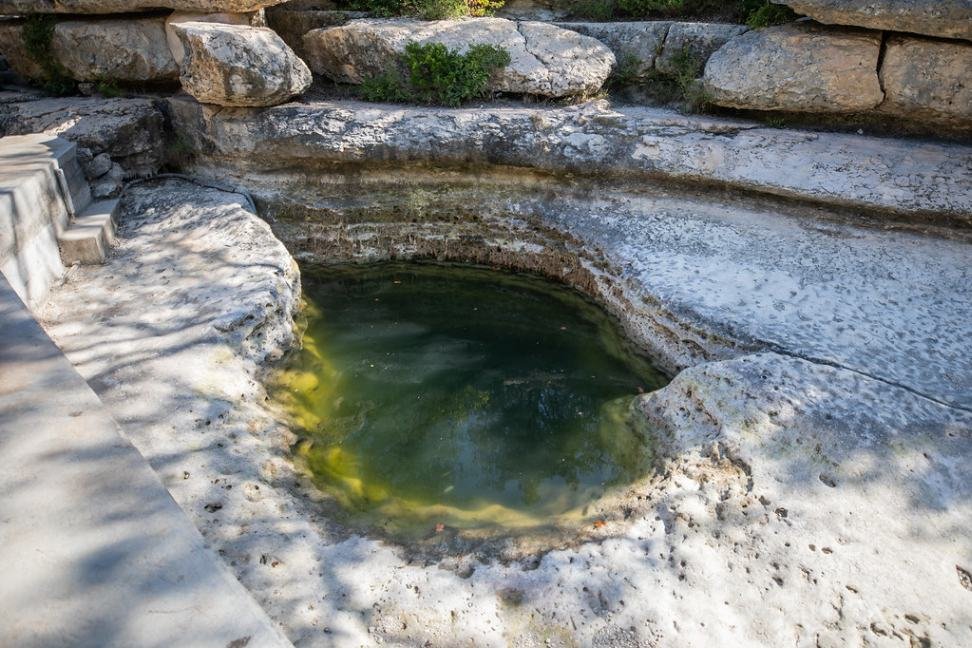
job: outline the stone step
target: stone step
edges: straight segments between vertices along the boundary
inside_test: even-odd
[[[114,216],[119,204],[119,199],[108,199],[94,202],[73,220],[58,238],[62,262],[66,266],[77,264],[104,264],[109,248],[114,244],[115,235]]]

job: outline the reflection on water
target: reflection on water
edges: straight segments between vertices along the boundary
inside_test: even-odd
[[[538,278],[467,267],[408,264],[381,264],[362,267],[304,268],[307,324],[303,348],[280,374],[275,394],[294,416],[301,439],[295,454],[321,487],[339,502],[350,520],[405,535],[423,533],[438,524],[460,528],[529,527],[572,515],[611,486],[627,483],[644,473],[652,455],[628,411],[636,393],[661,387],[668,379],[627,347],[617,326],[601,310],[570,290]]]

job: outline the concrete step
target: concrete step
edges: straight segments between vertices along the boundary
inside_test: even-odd
[[[119,205],[119,199],[108,199],[94,202],[70,222],[65,230],[59,235],[58,240],[62,263],[66,266],[77,264],[100,264],[105,262],[108,251],[115,241],[115,232],[114,217]]]

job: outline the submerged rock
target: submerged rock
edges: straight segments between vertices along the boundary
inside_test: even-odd
[[[81,81],[114,81],[139,82],[175,81],[178,77],[178,67],[166,42],[163,18],[147,18],[135,20],[126,19],[62,21],[55,27],[52,43],[53,54],[74,80]]]
[[[304,44],[312,70],[340,82],[357,84],[395,67],[409,43],[441,43],[463,52],[472,45],[487,44],[505,49],[511,57],[510,64],[495,72],[489,87],[494,91],[556,97],[597,92],[615,66],[615,58],[610,49],[598,40],[547,23],[511,21],[497,18],[482,19],[431,21],[366,19],[353,21],[343,26],[314,30],[304,35]]]
[[[305,91],[313,80],[310,71],[276,33],[269,29],[235,25],[197,22],[173,23],[171,28],[179,38],[185,51],[180,77],[184,89],[201,102],[227,106],[270,106],[283,103]]]
[[[881,33],[827,27],[811,24],[796,23],[748,32],[729,41],[710,58],[705,68],[704,84],[712,102],[721,106],[746,109],[803,112],[856,112],[875,108],[884,100],[877,69],[881,46]]]
[[[809,16],[822,23],[865,27],[874,29],[913,33],[950,38],[960,38],[972,40],[972,3],[966,0],[772,0],[777,4],[786,4],[801,14]]]

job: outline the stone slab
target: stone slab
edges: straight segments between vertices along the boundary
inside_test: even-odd
[[[963,145],[842,134],[774,129],[749,121],[683,115],[659,109],[629,107],[613,108],[606,102],[592,102],[569,108],[486,107],[454,110],[416,107],[385,107],[358,102],[314,102],[291,104],[263,110],[212,110],[186,98],[168,99],[173,121],[196,152],[219,160],[247,162],[251,168],[368,163],[402,164],[433,164],[437,166],[501,165],[585,176],[637,179],[665,179],[726,186],[831,205],[861,208],[903,219],[972,222],[972,148]]]
[[[5,494],[0,505],[0,536],[6,568],[0,583],[0,605],[4,620],[0,625],[0,644],[22,648],[164,646],[287,646],[291,645],[208,547],[140,454],[121,435],[118,428],[94,393],[33,319],[7,283],[0,278],[0,489]]]

